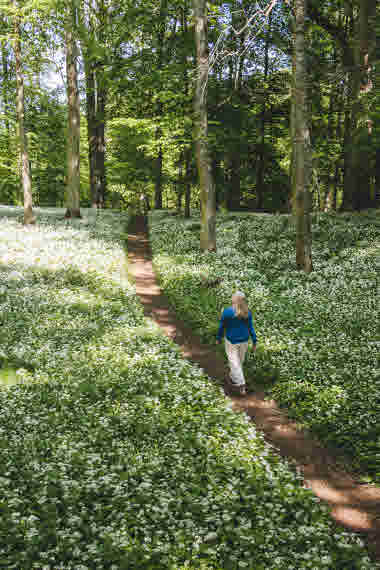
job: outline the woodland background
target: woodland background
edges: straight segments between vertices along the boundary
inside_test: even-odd
[[[42,0],[28,3],[22,1],[2,2],[0,13],[1,58],[0,77],[0,202],[18,206],[24,202],[25,179],[28,169],[33,206],[70,206],[74,216],[80,205],[120,208],[143,203],[145,208],[177,208],[187,215],[201,204],[194,148],[194,118],[193,101],[198,67],[194,39],[194,7],[189,0],[133,1],[93,0],[50,3]],[[295,69],[295,4],[281,0],[264,3],[236,1],[207,3],[209,61],[207,86],[208,144],[218,209],[288,212],[291,207],[295,125],[294,85]],[[305,67],[306,118],[310,136],[309,179],[313,208],[323,211],[361,210],[380,206],[380,172],[379,9],[374,0],[311,0],[306,4],[304,57]]]

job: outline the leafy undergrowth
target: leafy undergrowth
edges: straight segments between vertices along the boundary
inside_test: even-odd
[[[324,506],[317,501],[289,468],[257,434],[244,416],[233,413],[219,388],[210,383],[199,368],[183,360],[174,344],[146,321],[132,286],[126,281],[123,245],[126,217],[104,212],[96,220],[90,211],[82,221],[64,222],[60,211],[39,211],[39,226],[25,230],[10,211],[4,209],[0,228],[1,328],[2,364],[8,378],[0,392],[0,567],[12,569],[173,569],[279,569],[374,569],[359,538],[334,527]]]
[[[230,295],[236,288],[244,290],[252,309],[258,338],[257,358],[250,354],[246,365],[247,383],[264,385],[280,404],[287,407],[290,414],[327,442],[331,442],[353,458],[359,468],[369,474],[368,480],[380,482],[380,425],[379,421],[380,383],[378,360],[380,341],[378,322],[378,297],[380,258],[380,217],[380,211],[353,215],[317,215],[313,221],[313,250],[314,272],[309,275],[296,271],[294,233],[288,216],[220,214],[217,218],[217,254],[201,253],[199,249],[199,225],[195,219],[187,220],[170,217],[165,213],[154,213],[150,219],[151,236],[155,267],[158,271],[163,288],[178,311],[206,341],[214,342],[221,308],[230,304]],[[202,276],[210,281],[221,278],[221,283],[214,287],[205,287]]]

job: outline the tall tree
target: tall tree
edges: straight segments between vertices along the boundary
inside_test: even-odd
[[[354,64],[351,74],[350,86],[351,90],[350,127],[352,135],[347,153],[348,162],[346,168],[346,178],[342,208],[348,210],[360,210],[371,206],[370,185],[370,168],[362,168],[363,164],[370,165],[370,131],[368,123],[368,110],[363,96],[371,90],[372,86],[370,80],[369,73],[374,46],[374,36],[372,32],[373,18],[376,9],[375,0],[359,0],[357,17],[354,23],[355,35],[352,49]]]
[[[107,27],[108,15],[106,4],[104,0],[94,0],[89,3],[85,3],[81,14],[81,38],[86,87],[86,107],[89,155],[89,177],[92,207],[99,207],[104,205],[106,190],[105,151],[105,131],[107,84],[104,70],[106,62]]]
[[[164,59],[164,45],[167,16],[168,0],[161,0],[160,5],[160,10],[158,23],[157,40],[157,68],[160,78],[158,87],[159,91],[157,106],[157,120],[160,121],[163,110],[162,95],[163,86],[161,78]],[[158,150],[156,160],[155,191],[155,209],[162,209],[162,181],[163,159],[163,150],[161,140],[162,130],[159,124],[156,129],[156,140],[158,144]]]
[[[19,6],[15,3],[13,4],[15,12],[14,18],[15,38],[15,48],[14,46],[17,90],[16,104],[18,127],[20,155],[21,161],[21,176],[24,200],[24,224],[26,225],[35,223],[36,219],[33,212],[32,193],[32,185],[30,169],[30,165],[27,140],[25,130],[25,123],[24,118],[25,114],[24,93],[24,81],[22,69],[21,36],[21,22]]]
[[[243,124],[242,103],[242,91],[244,60],[244,52],[245,32],[237,33],[236,31],[242,29],[244,21],[242,14],[241,6],[239,1],[234,0],[231,6],[231,20],[232,24],[230,38],[232,55],[229,67],[229,76],[231,94],[234,108],[231,129],[231,140],[228,146],[225,158],[228,168],[226,205],[229,210],[240,210],[242,192],[241,183],[242,147]]]
[[[67,134],[67,173],[66,192],[67,208],[65,217],[69,218],[74,217],[81,217],[80,210],[80,106],[77,75],[77,61],[78,53],[76,41],[74,33],[77,27],[76,1],[72,0],[67,7],[65,32],[66,36],[66,64],[67,86],[68,117]]]
[[[194,99],[194,138],[200,187],[201,205],[201,221],[200,246],[202,250],[216,251],[216,215],[215,188],[212,174],[211,161],[208,144],[207,86],[209,67],[209,56],[207,32],[207,0],[193,0],[193,9],[195,29],[194,31],[195,37],[197,69]]]
[[[263,206],[263,190],[264,184],[265,162],[266,153],[265,150],[265,135],[267,103],[265,96],[264,95],[260,120],[260,134],[261,138],[260,142],[258,163],[257,172],[256,195],[257,193],[256,209],[260,210]],[[264,55],[264,88],[265,90],[269,71],[269,59],[270,39],[272,19],[272,10],[269,15],[269,20],[265,38]]]
[[[310,137],[307,119],[306,91],[305,38],[305,0],[294,0],[295,24],[295,42],[294,46],[295,64],[294,93],[295,100],[294,111],[294,138],[292,142],[294,149],[294,186],[293,191],[294,199],[293,203],[296,226],[296,259],[297,267],[307,272],[312,272],[311,231],[310,210],[311,204],[310,187]]]

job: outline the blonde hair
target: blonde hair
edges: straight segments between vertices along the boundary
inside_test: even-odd
[[[249,311],[249,310],[244,293],[240,291],[236,291],[232,296],[232,306],[235,312],[237,317],[241,319],[248,319]]]

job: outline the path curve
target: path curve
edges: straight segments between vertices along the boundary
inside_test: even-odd
[[[336,522],[350,530],[360,533],[366,541],[376,560],[380,561],[380,489],[374,486],[359,484],[352,475],[337,465],[333,450],[329,450],[305,432],[299,430],[287,416],[284,410],[280,410],[274,401],[265,400],[263,392],[256,392],[243,398],[230,396],[235,410],[245,412],[255,423],[258,429],[262,431],[265,439],[273,445],[283,457],[295,462],[304,479],[305,484],[320,498],[331,505],[331,515]],[[146,315],[156,322],[180,347],[185,357],[201,366],[210,377],[224,385],[227,370],[224,359],[212,346],[201,343],[199,338],[178,318],[170,308],[168,300],[158,285],[151,261],[152,257],[149,241],[146,217],[137,216],[131,221],[128,231],[128,272],[134,283]]]

